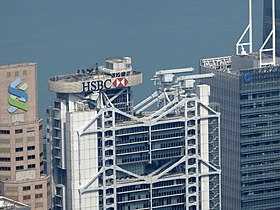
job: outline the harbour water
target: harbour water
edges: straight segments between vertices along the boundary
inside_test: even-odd
[[[176,68],[190,66],[198,68],[199,58],[213,57],[224,55],[232,55],[235,51],[235,44],[248,23],[247,0],[179,0],[175,1],[167,0],[140,0],[136,1],[124,0],[115,1],[111,0],[47,0],[12,0],[6,1],[0,0],[0,65],[25,62],[36,62],[38,66],[39,108],[41,117],[44,117],[44,110],[50,104],[50,100],[54,96],[48,91],[47,78],[55,75],[69,73],[84,68],[91,68],[97,63],[103,62],[104,58],[114,56],[131,56],[134,67],[142,71],[144,75],[144,84],[134,90],[135,100],[140,100],[153,90],[153,84],[150,80],[157,69]],[[254,1],[254,50],[258,50],[261,44],[262,34],[262,1]]]

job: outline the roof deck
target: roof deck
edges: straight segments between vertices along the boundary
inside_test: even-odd
[[[131,60],[128,56],[123,58],[114,58],[106,60],[105,66],[98,66],[94,69],[95,68],[84,70],[78,70],[77,73],[57,76],[50,78],[48,82],[50,91],[60,93],[72,93],[91,92],[98,91],[103,89],[107,89],[127,87],[134,86],[138,85],[142,83],[142,73],[138,71],[132,69]]]

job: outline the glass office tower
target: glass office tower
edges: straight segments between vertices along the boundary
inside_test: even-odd
[[[248,55],[237,55],[226,57],[205,59],[201,60],[200,69],[201,73],[214,73],[216,77],[205,82],[212,87],[212,93],[209,101],[216,101],[220,103],[221,111],[221,147],[222,153],[221,157],[222,165],[222,209],[233,210],[241,209],[246,210],[269,210],[280,209],[280,201],[279,197],[280,189],[280,131],[279,127],[280,119],[280,73],[279,58],[276,58],[276,66],[269,66],[259,67],[259,56],[256,52]],[[268,56],[262,59],[271,59]]]
[[[49,79],[49,89],[57,94],[54,105],[48,109],[48,131],[47,140],[51,146],[51,153],[52,166],[55,188],[54,209],[127,210],[141,209],[176,210],[196,210],[203,209],[220,210],[220,172],[219,121],[218,104],[209,104],[210,87],[206,85],[194,85],[195,76],[175,77],[176,70],[172,71],[161,71],[156,74],[155,82],[160,86],[153,94],[133,107],[133,101],[131,87],[142,83],[142,73],[134,70],[129,57],[114,59],[107,59],[105,65],[89,71],[80,71],[76,74],[57,76]]]

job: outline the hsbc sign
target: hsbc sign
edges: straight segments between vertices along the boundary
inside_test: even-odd
[[[117,88],[124,87],[128,84],[128,80],[125,78],[116,78],[113,83],[113,85]]]
[[[121,88],[127,86],[128,82],[129,81],[125,78],[115,78],[115,79],[97,80],[90,81],[84,82],[82,84],[83,88],[83,92],[89,92],[102,90],[114,88]]]

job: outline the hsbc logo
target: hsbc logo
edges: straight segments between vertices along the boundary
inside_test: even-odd
[[[113,82],[112,83],[112,79],[101,80],[97,80],[85,82],[82,83],[83,87],[83,92],[89,92],[102,90],[107,89],[111,89],[113,85],[116,88],[121,88],[127,86],[128,82],[129,81],[125,78],[117,78],[113,80]]]
[[[116,78],[113,83],[113,85],[117,88],[124,87],[128,84],[128,80],[125,78]]]

